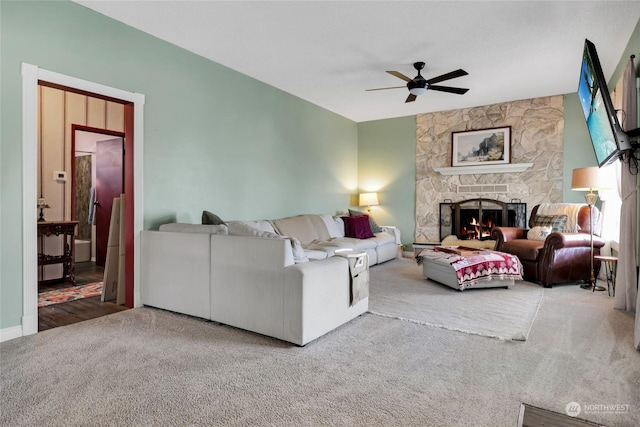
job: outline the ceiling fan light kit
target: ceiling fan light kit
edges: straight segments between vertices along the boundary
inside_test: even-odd
[[[426,94],[428,90],[432,90],[463,95],[470,89],[435,85],[433,84],[451,79],[468,75],[466,71],[460,69],[429,79],[425,79],[421,74],[421,70],[425,67],[425,62],[414,62],[414,67],[418,73],[416,77],[412,79],[397,71],[388,71],[386,72],[407,82],[406,86],[410,93],[405,102],[413,102],[417,96]],[[368,91],[391,89],[403,88],[403,86],[392,87],[372,89],[368,89]]]
[[[420,87],[418,86],[409,88],[409,92],[412,94],[417,96],[422,95],[427,93],[428,88],[429,87],[425,85],[424,87]]]

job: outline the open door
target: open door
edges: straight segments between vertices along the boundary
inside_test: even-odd
[[[96,264],[100,266],[105,266],[113,199],[120,196],[124,191],[124,160],[123,139],[118,137],[111,139],[97,142],[96,149],[96,188],[94,205],[95,209],[96,241]]]

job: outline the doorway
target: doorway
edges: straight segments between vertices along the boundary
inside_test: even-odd
[[[140,307],[139,278],[139,257],[133,255],[139,250],[139,240],[134,238],[142,231],[143,222],[143,136],[144,95],[125,91],[46,70],[30,64],[22,63],[22,120],[23,124],[22,141],[22,182],[23,186],[22,205],[22,271],[23,283],[21,328],[15,332],[23,336],[36,333],[38,329],[37,289],[38,285],[37,252],[37,214],[34,208],[37,204],[38,136],[38,85],[43,84],[67,88],[75,93],[86,94],[121,102],[125,109],[125,150],[133,154],[125,161],[125,191],[128,208],[125,215],[126,231],[125,241],[126,247],[132,249],[127,252],[126,283],[126,307]]]
[[[57,279],[39,281],[38,287],[38,331],[97,317],[124,309],[124,275],[118,275],[119,269],[125,264],[119,255],[118,247],[111,248],[108,271],[105,276],[108,244],[118,244],[109,240],[120,235],[119,209],[113,225],[111,221],[113,198],[120,199],[124,191],[124,157],[125,133],[112,128],[123,128],[124,110],[122,105],[88,95],[78,95],[65,88],[42,86],[40,90],[39,192],[46,195],[49,207],[47,221],[74,223],[75,238],[71,239],[71,270],[74,274]],[[59,240],[59,236],[41,236],[40,246],[49,248],[47,254],[51,253],[51,243],[60,250],[60,245],[50,240]],[[104,283],[111,283],[114,277],[123,285],[118,288],[118,295],[105,291]],[[70,120],[108,124],[112,129],[96,128],[80,124],[69,124]],[[63,174],[68,179],[52,181],[49,176],[53,169],[55,177],[62,173],[57,169],[66,170]],[[41,279],[48,279],[47,271],[45,266],[39,273]]]
[[[72,125],[72,150],[74,157],[71,192],[72,196],[71,219],[78,221],[78,232],[76,242],[76,248],[88,247],[90,254],[90,260],[100,267],[105,267],[113,202],[114,198],[119,198],[124,191],[124,133],[76,125]],[[76,260],[87,261],[86,248],[84,252],[76,250]]]

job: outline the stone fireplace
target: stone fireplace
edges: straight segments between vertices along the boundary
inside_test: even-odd
[[[476,199],[489,199],[500,202],[493,205],[482,206],[487,221],[512,221],[514,213],[505,213],[501,203],[509,205],[515,200],[521,201],[527,211],[524,220],[528,219],[530,211],[536,204],[562,202],[563,193],[563,134],[564,128],[563,97],[558,95],[462,109],[421,114],[417,115],[415,222],[414,242],[436,242],[449,235],[463,233],[451,232],[455,215],[448,206],[450,219],[442,226],[440,213],[441,203],[455,203]],[[511,126],[511,164],[531,163],[531,167],[524,171],[505,171],[489,166],[483,166],[479,172],[445,174],[436,169],[451,168],[452,132]],[[471,236],[487,234],[484,226],[482,231],[473,228]],[[482,222],[482,217],[475,216],[476,220]]]
[[[498,200],[477,198],[460,201],[455,203],[450,200],[446,200],[440,204],[440,241],[450,235],[455,235],[462,240],[490,240],[491,231],[493,227],[500,226],[518,227],[525,228],[527,211],[526,203],[522,203],[516,199],[506,203]]]

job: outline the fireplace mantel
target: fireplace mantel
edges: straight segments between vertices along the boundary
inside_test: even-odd
[[[504,173],[523,172],[533,166],[533,163],[518,163],[516,164],[500,164],[488,166],[484,165],[450,167],[434,168],[435,171],[443,175],[452,175],[475,174],[500,173]]]

